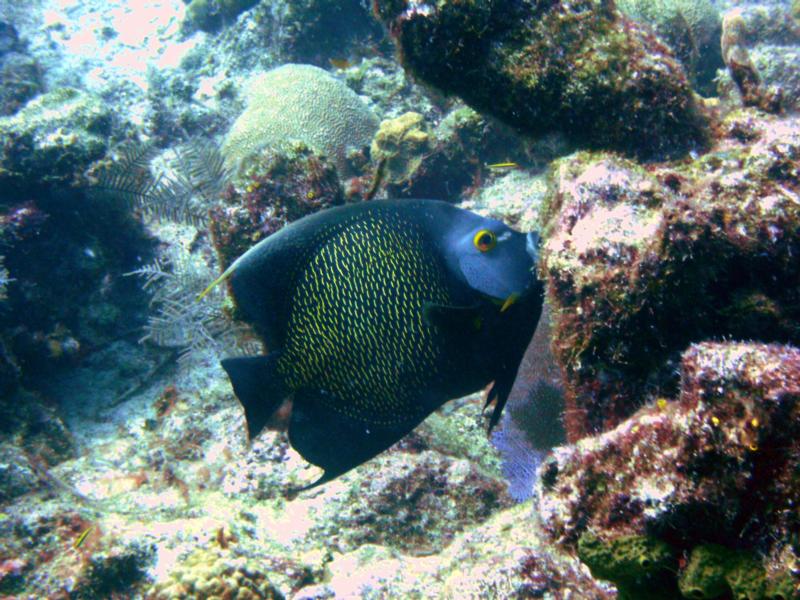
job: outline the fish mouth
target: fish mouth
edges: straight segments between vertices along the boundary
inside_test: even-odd
[[[484,296],[487,298],[496,306],[499,307],[499,312],[503,313],[506,311],[522,297],[523,297],[524,293],[516,292],[512,292],[510,295],[504,298],[500,297],[500,298],[492,296]]]
[[[517,301],[521,294],[514,292],[506,298],[501,307],[500,310],[501,313],[505,312],[509,308]]]

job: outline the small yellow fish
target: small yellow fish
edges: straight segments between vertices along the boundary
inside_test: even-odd
[[[85,541],[94,528],[94,526],[90,526],[80,534],[74,543],[73,546],[74,549],[78,549]]]
[[[351,66],[351,61],[345,58],[330,58],[329,63],[334,67],[338,69],[345,69]]]
[[[506,162],[493,163],[486,165],[488,169],[493,170],[498,170],[513,169],[520,168],[520,166],[517,162],[510,161]]]

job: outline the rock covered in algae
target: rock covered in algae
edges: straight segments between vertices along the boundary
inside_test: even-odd
[[[677,155],[705,144],[704,123],[681,65],[664,45],[647,30],[621,16],[612,3],[599,0],[566,0],[544,3],[510,3],[444,0],[436,3],[396,0],[375,1],[376,14],[388,25],[399,46],[401,61],[416,77],[448,93],[456,94],[478,111],[488,113],[529,134],[542,135],[559,129],[579,143],[595,148],[610,148],[641,157]]]
[[[768,6],[758,4],[734,8],[724,14],[721,48],[728,71],[721,73],[719,85],[723,99],[739,100],[746,105],[759,107],[775,112],[781,109],[796,110],[800,107],[800,76],[796,67],[800,58],[800,22],[792,18],[787,7],[783,4]]]
[[[301,143],[292,143],[282,152],[267,152],[259,156],[252,157],[233,180],[223,196],[221,203],[210,210],[210,230],[214,247],[223,266],[227,266],[258,242],[290,222],[323,209],[342,204],[344,199],[336,168],[332,162]]]
[[[382,157],[397,157],[396,175],[389,177],[384,172],[378,193],[389,197],[428,198],[452,201],[479,191],[485,179],[492,175],[488,165],[516,160],[528,162],[529,149],[524,138],[499,121],[480,115],[474,109],[458,104],[444,116],[432,132],[415,118],[400,116],[404,120],[389,119],[385,143],[378,139],[379,133],[373,143],[372,159],[375,163]],[[411,139],[405,142],[402,149],[391,139],[407,127],[411,127]],[[375,146],[386,143],[385,150]]]
[[[549,298],[554,308],[554,353],[566,376],[567,428],[571,440],[615,426],[650,398],[676,392],[675,368],[680,353],[693,341],[722,337],[800,344],[798,241],[800,234],[800,119],[769,117],[752,110],[733,113],[722,124],[723,135],[712,152],[684,165],[644,167],[614,155],[582,153],[554,162],[541,220],[544,237],[541,271],[548,280]]]
[[[687,592],[698,588],[707,599],[730,590],[738,597],[762,598],[764,588],[800,590],[800,581],[792,568],[798,561],[795,533],[800,526],[800,518],[791,508],[800,500],[800,461],[800,350],[789,346],[725,342],[693,345],[683,356],[680,393],[672,402],[664,399],[640,411],[612,431],[557,450],[541,471],[538,507],[546,537],[573,546],[597,576],[607,578],[623,588],[631,583],[605,568],[612,560],[599,560],[600,553],[586,553],[589,534],[604,541],[599,550],[612,553],[615,545],[643,536],[668,546],[676,557],[684,554],[691,559],[671,573],[669,584]],[[614,561],[623,559],[616,551]]]
[[[718,7],[710,0],[617,0],[616,5],[625,15],[638,22],[652,26],[661,38],[669,44],[691,77],[694,83],[704,94],[714,92],[713,83],[717,69],[724,67],[720,51],[721,19]]]
[[[377,118],[358,96],[343,83],[322,69],[310,65],[286,64],[254,78],[248,88],[246,109],[233,124],[224,141],[222,152],[228,164],[240,163],[266,149],[286,151],[293,142],[302,142],[317,152],[328,156],[343,174],[348,172],[347,151],[368,146],[378,126]]]
[[[98,98],[88,93],[69,88],[61,88],[37,97],[29,102],[14,115],[0,118],[0,136],[4,141],[0,156],[0,186],[7,190],[30,190],[35,182],[69,186],[94,161],[102,157],[107,149],[107,138],[111,125],[111,114],[107,106]]]

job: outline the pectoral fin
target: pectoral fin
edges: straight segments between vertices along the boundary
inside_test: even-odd
[[[444,332],[462,334],[480,331],[483,325],[481,316],[478,305],[472,306],[452,306],[430,303],[426,303],[423,310],[424,317],[427,322],[438,327],[444,331]]]

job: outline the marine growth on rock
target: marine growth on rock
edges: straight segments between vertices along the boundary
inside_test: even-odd
[[[643,158],[677,156],[706,145],[705,122],[682,67],[667,48],[648,29],[625,19],[610,2],[598,0],[566,0],[544,3],[463,2],[446,0],[433,4],[398,0],[374,1],[376,14],[385,22],[396,41],[402,63],[414,76],[446,93],[456,94],[478,111],[493,115],[528,134],[537,135],[560,131],[587,147],[612,149]]]

